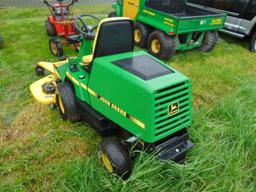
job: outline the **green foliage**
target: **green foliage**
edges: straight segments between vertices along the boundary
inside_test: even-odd
[[[6,47],[0,50],[0,140],[0,191],[157,191],[255,191],[256,159],[255,155],[256,149],[256,97],[255,76],[256,72],[255,61],[256,55],[248,51],[244,42],[222,35],[217,47],[210,53],[202,53],[195,51],[177,53],[169,64],[191,78],[194,102],[194,120],[193,125],[190,129],[190,136],[196,146],[188,153],[188,164],[184,166],[175,164],[170,162],[164,163],[147,154],[139,154],[135,161],[133,174],[126,182],[107,174],[97,157],[97,148],[100,138],[86,123],[73,124],[60,120],[58,113],[34,102],[28,90],[29,84],[38,79],[34,73],[35,63],[42,60],[49,61],[57,61],[49,52],[48,39],[44,31],[44,21],[48,14],[47,10],[34,8],[16,9],[12,8],[1,10],[0,17],[1,32],[5,40]],[[96,6],[80,7],[74,12],[105,15],[110,11],[110,7]],[[76,54],[69,48],[65,48],[66,55],[72,55]]]

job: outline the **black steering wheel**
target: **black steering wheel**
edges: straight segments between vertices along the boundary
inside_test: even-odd
[[[93,26],[88,25],[85,21],[85,18],[89,18],[97,21],[97,23],[101,22],[100,21],[100,19],[92,15],[82,14],[84,15],[80,15],[76,17],[75,16],[75,21],[74,21],[76,29],[83,35],[84,35],[85,38],[90,38],[90,39],[95,37],[95,35],[94,31],[98,28],[98,24],[97,25]]]

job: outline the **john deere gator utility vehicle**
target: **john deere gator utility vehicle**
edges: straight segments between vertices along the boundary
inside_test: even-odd
[[[109,14],[109,17],[120,16],[128,17],[135,21],[134,30],[135,35],[134,36],[135,44],[140,47],[147,48],[149,53],[161,59],[166,60],[170,58],[174,54],[176,50],[182,51],[197,48],[201,51],[208,52],[212,50],[218,41],[218,35],[216,30],[224,27],[226,15],[215,12],[202,9],[188,5],[186,0],[118,0],[113,3],[113,7],[115,11]]]
[[[58,107],[62,119],[74,122],[84,119],[91,123],[94,128],[104,137],[99,147],[99,154],[102,161],[108,171],[117,175],[123,178],[127,178],[130,174],[132,169],[132,159],[129,152],[132,146],[149,151],[156,151],[159,158],[165,160],[172,160],[180,163],[184,162],[186,151],[192,147],[192,143],[189,141],[187,129],[191,124],[191,95],[190,80],[180,73],[143,51],[134,52],[133,29],[133,22],[128,18],[111,18],[102,20],[98,27],[97,33],[95,35],[85,22],[79,27],[77,24],[85,16],[81,16],[75,19],[76,25],[84,37],[78,57],[55,63],[41,62],[37,65],[51,72],[51,74],[32,84],[30,88],[33,96],[42,103]],[[94,38],[93,48],[90,47]]]

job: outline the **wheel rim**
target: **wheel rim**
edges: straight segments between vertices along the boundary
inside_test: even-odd
[[[136,29],[134,32],[134,39],[136,43],[139,43],[141,40],[141,34],[140,30]]]
[[[111,164],[109,159],[108,158],[106,154],[102,153],[101,155],[101,159],[102,159],[104,165],[108,171],[109,173],[113,173],[113,168]]]
[[[65,112],[65,110],[63,102],[60,95],[58,95],[59,106],[62,113],[63,115]]]
[[[159,40],[155,39],[154,39],[151,44],[151,50],[154,51],[152,52],[156,54],[160,52],[161,46]]]
[[[51,41],[51,48],[52,52],[56,55],[58,54],[58,49],[56,43],[53,41]]]

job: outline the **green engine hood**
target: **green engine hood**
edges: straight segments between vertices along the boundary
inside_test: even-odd
[[[191,99],[190,82],[188,78],[165,64],[144,52],[132,52],[111,56],[103,57],[95,59],[92,68],[88,85],[97,95],[92,95],[90,99],[92,107],[129,132],[137,136],[146,142],[153,143],[191,125]],[[134,60],[134,58],[139,58],[139,60]],[[132,65],[130,60],[134,61]]]

